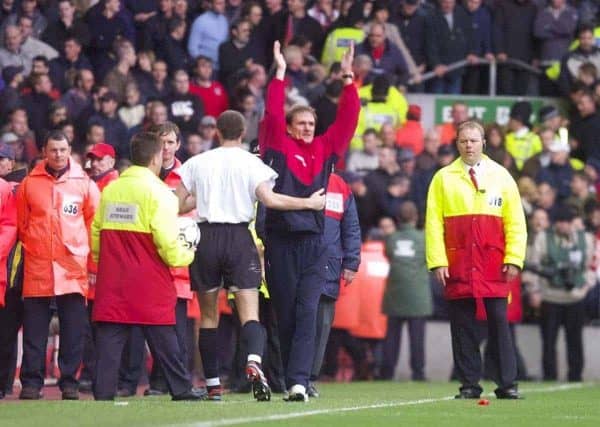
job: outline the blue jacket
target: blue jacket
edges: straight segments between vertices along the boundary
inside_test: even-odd
[[[327,189],[327,200],[325,212],[324,237],[324,242],[327,246],[328,259],[326,277],[322,293],[332,298],[338,298],[341,275],[344,269],[357,271],[360,263],[361,237],[358,215],[355,202],[350,189],[340,176],[331,173]]]

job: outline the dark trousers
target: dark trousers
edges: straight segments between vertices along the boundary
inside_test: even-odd
[[[467,67],[463,76],[462,94],[476,95],[489,94],[489,69],[488,65],[472,65]]]
[[[475,315],[476,310],[475,299],[471,298],[448,301],[453,353],[455,367],[458,378],[462,385],[461,389],[471,388],[481,390],[479,383],[482,376],[482,359],[479,346],[480,340],[480,335]],[[507,308],[507,298],[483,298],[487,316],[488,340],[490,355],[492,378],[500,390],[516,387],[517,368],[514,349],[506,312]]]
[[[23,318],[23,303],[21,297],[21,288],[13,288],[6,289],[5,300],[5,306],[0,309],[0,393],[11,393],[15,376],[17,357],[17,342],[18,332],[22,324]]]
[[[518,69],[508,65],[500,65],[498,71],[498,93],[501,95],[519,95],[521,96],[529,94],[530,90],[529,90],[531,75],[528,71]]]
[[[175,330],[184,365],[188,371],[188,349],[186,340],[187,324],[187,300],[178,297],[176,305],[176,321]],[[153,354],[153,365],[149,379],[149,385],[151,389],[167,392],[168,390],[166,379],[162,368],[159,361]]]
[[[408,330],[410,343],[410,365],[412,373],[412,380],[425,380],[424,368],[425,364],[425,328],[426,322],[425,318],[416,317],[412,318],[396,317],[390,316],[388,319],[387,334],[383,344],[383,360],[382,365],[381,378],[386,380],[393,379],[400,352],[400,348],[402,333],[402,329],[405,322],[408,326]]]
[[[266,264],[266,278],[277,317],[283,365],[285,372],[286,388],[297,384],[307,387],[315,351],[316,321],[318,304],[325,276],[326,261],[325,250],[321,235],[284,236],[272,233],[267,235],[265,256]]]
[[[585,312],[583,301],[571,304],[558,304],[543,302],[541,310],[541,329],[543,345],[543,364],[544,380],[557,380],[556,344],[559,327],[564,325],[567,350],[568,374],[568,381],[581,381],[584,362],[583,351],[583,328]]]
[[[95,370],[96,356],[96,352],[94,336],[94,330],[92,324],[93,300],[87,300],[87,317],[85,327],[82,360],[82,368],[79,379],[81,381],[88,381],[93,382]]]
[[[61,390],[78,387],[76,375],[82,360],[83,344],[83,338],[87,313],[86,313],[84,296],[73,293],[55,297],[60,325],[60,345],[58,361],[61,374],[58,384]],[[51,318],[50,306],[52,298],[47,297],[24,298],[23,337],[23,358],[20,377],[23,387],[42,388],[44,383],[44,371],[48,333],[48,329]]]
[[[94,396],[96,400],[113,400],[116,393],[118,381],[118,369],[120,364],[122,352],[131,330],[135,326],[125,324],[98,322],[96,326],[96,343],[98,350],[96,366],[96,373],[94,387]],[[183,360],[174,326],[170,325],[138,325],[147,341],[153,355],[159,362],[163,371],[169,391],[173,397],[190,391],[192,387],[189,375]]]
[[[324,363],[322,369],[323,374],[335,379],[338,368],[338,356],[340,349],[344,349],[352,359],[355,370],[355,379],[366,379],[368,369],[367,354],[366,350],[361,340],[351,335],[347,330],[343,329],[332,328],[330,332],[329,339],[327,344]]]
[[[325,295],[321,295],[318,307],[317,318],[317,329],[315,343],[315,352],[310,379],[312,381],[316,381],[319,376],[323,362],[335,313],[335,299]]]

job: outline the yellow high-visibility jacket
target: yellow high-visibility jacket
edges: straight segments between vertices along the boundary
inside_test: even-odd
[[[426,218],[426,256],[428,268],[448,267],[450,276],[445,287],[445,295],[447,299],[494,297],[508,297],[509,290],[502,269],[504,264],[511,264],[521,268],[525,257],[527,235],[525,218],[518,190],[515,182],[507,170],[487,157],[483,156],[481,177],[478,177],[478,190],[474,186],[460,158],[437,172],[434,176],[428,191]]]
[[[516,167],[520,171],[527,160],[536,154],[542,151],[542,145],[539,137],[535,132],[529,131],[522,136],[518,136],[513,132],[507,133],[505,141],[506,149],[515,160]]]

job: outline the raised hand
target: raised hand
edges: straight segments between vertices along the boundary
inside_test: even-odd
[[[275,41],[273,48],[273,55],[274,65],[275,63],[277,68],[276,71],[276,77],[279,79],[283,79],[285,76],[285,72],[287,64],[286,65],[285,59],[281,51],[280,41]]]
[[[348,74],[352,73],[352,67],[354,59],[354,41],[351,41],[350,47],[348,49],[344,54],[341,60],[341,69],[343,74]]]

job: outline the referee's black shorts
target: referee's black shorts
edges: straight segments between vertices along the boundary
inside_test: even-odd
[[[191,289],[200,292],[206,292],[217,289],[222,286],[233,291],[244,289],[257,289],[260,285],[262,276],[258,252],[251,233],[248,228],[248,223],[231,224],[223,223],[198,223],[201,231],[201,239],[196,251],[194,260],[190,266]]]

